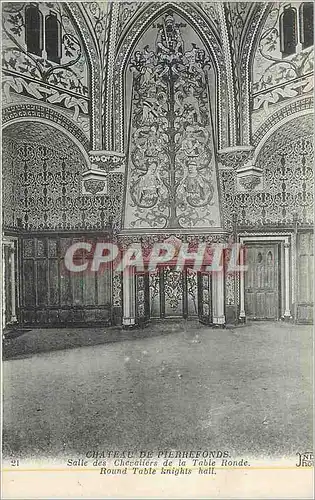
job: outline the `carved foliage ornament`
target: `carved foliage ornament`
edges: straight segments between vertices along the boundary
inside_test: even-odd
[[[91,164],[102,170],[109,171],[116,170],[124,168],[125,164],[125,154],[121,153],[109,151],[90,151],[89,156]]]
[[[254,152],[254,148],[251,146],[244,146],[236,147],[238,146],[231,148],[227,148],[218,152],[218,160],[223,166],[227,168],[231,168],[235,170],[241,167],[245,164],[251,159],[253,158]]]
[[[89,179],[84,181],[84,185],[86,193],[90,193],[94,195],[103,191],[106,185],[105,181],[94,179]]]
[[[240,178],[239,181],[239,182],[245,189],[249,191],[253,190],[259,185],[261,181],[261,177],[256,175],[248,175],[248,176]]]

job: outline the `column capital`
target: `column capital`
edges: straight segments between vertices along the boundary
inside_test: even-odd
[[[103,150],[101,151],[90,151],[89,156],[91,167],[95,169],[96,168],[108,172],[123,172],[125,167],[125,154],[120,152]]]
[[[255,164],[255,151],[253,146],[241,145],[223,149],[218,151],[219,168],[224,169],[228,169],[236,171],[236,177],[237,191],[241,192],[252,191],[257,191],[263,188],[263,170]]]
[[[125,166],[125,154],[123,153],[113,151],[97,150],[89,151],[90,168],[82,174],[82,195],[102,195],[108,193],[107,184],[108,186],[107,178],[109,174],[121,173],[124,172]]]

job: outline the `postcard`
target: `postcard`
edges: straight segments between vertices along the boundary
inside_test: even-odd
[[[113,1],[2,2],[2,290],[2,496],[6,499],[146,498],[281,499],[313,498],[313,353],[314,199],[313,88],[314,27],[312,2]]]

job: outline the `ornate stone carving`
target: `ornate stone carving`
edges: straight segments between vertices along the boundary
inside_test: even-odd
[[[98,170],[92,168],[82,174],[82,192],[85,196],[85,194],[90,194],[94,195],[99,194],[107,194],[107,175],[104,171]]]
[[[238,180],[242,187],[243,186],[245,190],[249,191],[253,191],[261,182],[261,177],[257,175],[251,174],[244,177],[242,177]]]
[[[263,170],[255,165],[254,161],[250,160],[247,164],[237,170],[237,191],[254,191],[259,185],[262,189],[263,174]]]
[[[117,240],[121,249],[126,249],[130,245],[136,243],[140,243],[145,255],[146,250],[149,251],[156,242],[169,242],[171,237],[171,241],[176,241],[181,243],[188,243],[190,248],[197,249],[200,244],[203,243],[210,245],[217,243],[229,243],[229,233],[207,234],[196,234],[172,233],[172,234],[163,232],[158,234],[147,234],[149,233],[142,234],[138,233],[134,235],[120,233]]]
[[[230,168],[235,170],[241,167],[250,160],[253,156],[254,152],[254,148],[251,146],[236,146],[231,148],[227,148],[218,151],[218,159],[221,164],[224,168]]]
[[[106,188],[106,184],[105,180],[89,179],[84,181],[83,181],[85,193],[83,194],[89,194],[89,193],[93,194],[93,195],[106,193],[105,186]]]
[[[314,106],[314,99],[312,95],[307,97],[301,97],[280,108],[265,120],[255,133],[253,136],[253,145],[256,147],[263,138],[269,131],[283,120],[295,114],[309,113],[313,110]],[[253,116],[253,120],[255,120],[255,116]]]
[[[111,151],[90,151],[89,154],[90,160],[92,167],[103,170],[107,172],[112,171],[123,171],[125,166],[125,155],[122,153]]]
[[[89,140],[78,126],[71,120],[55,109],[48,108],[47,106],[39,104],[16,104],[4,108],[2,117],[3,119],[3,123],[7,123],[13,120],[25,118],[40,118],[49,120],[63,127],[75,137],[76,137],[87,151],[89,148]]]

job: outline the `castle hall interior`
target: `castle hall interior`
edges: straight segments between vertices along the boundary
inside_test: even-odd
[[[258,406],[247,418],[258,418],[260,376],[276,378],[279,384],[290,383],[301,408],[310,408],[300,388],[311,350],[310,335],[313,318],[313,36],[313,2],[163,2],[137,1],[72,2],[2,2],[2,252],[3,258],[2,319],[5,365],[10,387],[9,406],[15,413],[4,422],[11,449],[23,449],[22,429],[13,423],[26,409],[25,389],[31,402],[35,389],[24,385],[27,369],[36,370],[36,391],[45,391],[44,369],[53,372],[59,356],[68,356],[74,371],[64,372],[67,386],[78,369],[97,370],[100,353],[108,358],[109,375],[128,385],[137,371],[142,393],[151,387],[150,398],[159,398],[152,388],[159,381],[150,369],[168,378],[173,371],[178,385],[188,376],[190,386],[200,370],[209,371],[214,384],[219,384],[227,364],[229,372],[239,362],[240,380],[248,380],[244,371],[261,370],[252,394],[243,390]],[[271,408],[283,403],[297,420],[306,419],[287,439],[289,451],[298,451],[296,439],[308,445],[309,415],[283,401],[286,389],[271,396]],[[160,422],[145,408],[154,420],[132,425],[138,441],[161,436]],[[204,422],[195,435],[201,441],[209,430],[199,407],[207,404],[200,393],[188,420]],[[40,434],[30,411],[29,436],[31,450],[45,449],[47,434]],[[83,437],[93,440],[87,429],[72,431],[57,413],[74,448]],[[180,429],[169,434],[170,422],[162,424],[166,447],[181,440]],[[225,439],[238,435],[220,420]],[[304,361],[296,367],[291,350],[295,347]],[[61,438],[51,431],[49,441],[53,450]],[[115,414],[118,421],[125,414],[119,403]],[[125,435],[110,431],[119,445]],[[88,369],[88,351],[96,364]],[[128,436],[130,421],[121,423]],[[168,408],[177,401],[169,393]],[[127,378],[126,364],[135,363]],[[281,433],[281,417],[278,411],[278,437]],[[138,372],[145,364],[146,376]],[[270,435],[270,450],[276,444]],[[242,448],[247,438],[236,443]],[[88,390],[96,390],[97,380]]]

